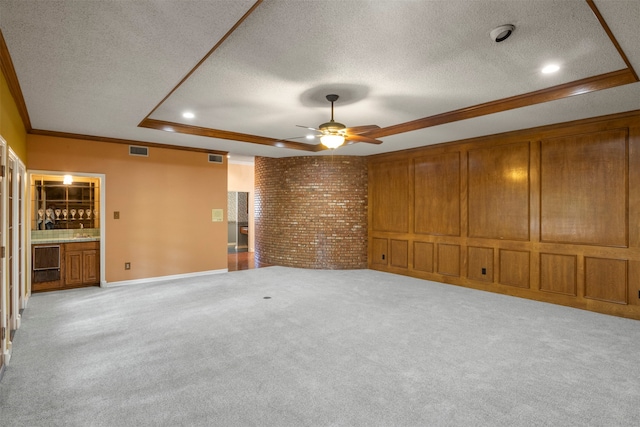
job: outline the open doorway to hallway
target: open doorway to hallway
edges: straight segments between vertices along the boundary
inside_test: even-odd
[[[228,194],[228,253],[233,253],[248,252],[249,248],[249,192],[244,192],[230,191]]]
[[[228,271],[243,270],[257,268],[264,265],[256,265],[254,255],[255,222],[254,217],[254,184],[255,166],[253,157],[237,155],[227,155],[228,163],[228,180],[227,184],[228,198],[227,214],[228,230]]]

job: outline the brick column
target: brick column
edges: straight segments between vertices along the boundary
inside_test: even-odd
[[[347,156],[319,156],[315,157],[265,158],[255,157],[255,258],[261,262],[276,265],[320,269],[367,269],[367,207],[368,191],[367,158]]]

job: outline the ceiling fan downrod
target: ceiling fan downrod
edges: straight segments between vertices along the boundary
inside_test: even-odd
[[[334,103],[339,97],[338,95],[334,94],[328,94],[330,95],[326,95],[326,99],[331,103],[331,118],[330,122],[334,122]]]

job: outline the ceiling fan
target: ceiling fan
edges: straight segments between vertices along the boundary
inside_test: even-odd
[[[334,121],[334,102],[340,97],[335,94],[330,94],[325,97],[331,104],[331,117],[330,121],[322,124],[316,129],[311,127],[297,125],[297,126],[320,132],[320,140],[323,145],[330,149],[334,149],[345,143],[363,142],[381,145],[382,141],[362,135],[360,134],[381,128],[376,125],[367,125],[347,128],[344,124]]]

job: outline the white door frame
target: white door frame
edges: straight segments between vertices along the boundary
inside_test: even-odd
[[[9,306],[6,296],[8,292],[6,277],[7,272],[6,265],[6,257],[0,257],[0,304],[2,304],[2,316],[0,316],[0,327],[6,335],[6,339],[0,339],[1,343],[0,348],[4,356],[4,361],[5,365],[9,363],[11,356],[10,330],[7,318],[9,311]],[[0,176],[0,190],[1,194],[0,201],[0,247],[6,248],[7,238],[6,234],[7,212],[7,207],[5,201],[7,196],[6,185],[7,180],[2,176]],[[6,169],[6,163],[7,157],[6,153],[7,143],[0,135],[0,168]]]
[[[24,233],[23,226],[24,200],[20,204],[20,199],[22,195],[20,188],[23,184],[23,178],[20,171],[24,170],[24,166],[13,150],[9,147],[8,154],[8,162],[12,164],[12,168],[7,168],[7,174],[11,171],[12,175],[11,180],[13,200],[12,212],[6,212],[13,217],[12,240],[13,244],[13,248],[7,248],[6,253],[12,250],[13,256],[11,264],[6,266],[11,270],[13,293],[13,298],[10,302],[15,317],[11,322],[11,328],[16,330],[20,327],[21,321],[20,309],[23,308],[26,285],[24,268],[21,273],[20,266],[24,267],[25,249],[24,241],[22,241],[22,254],[20,254],[20,233]],[[20,212],[20,205],[23,204],[23,212]]]

